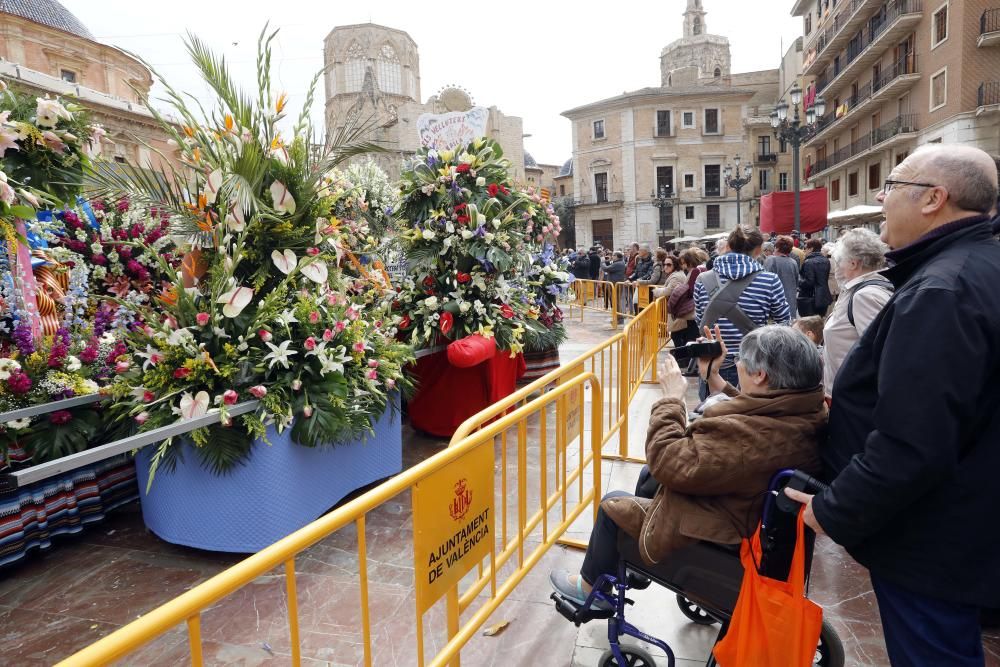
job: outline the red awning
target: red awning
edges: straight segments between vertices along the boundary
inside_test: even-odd
[[[794,229],[794,192],[775,192],[760,197],[760,230],[765,233],[790,234]],[[801,191],[801,221],[800,228],[802,233],[816,233],[827,227],[828,205],[827,190],[822,188]]]

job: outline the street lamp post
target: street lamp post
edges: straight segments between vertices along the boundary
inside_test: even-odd
[[[742,188],[751,182],[752,178],[752,167],[750,163],[744,165],[743,176],[740,175],[740,165],[741,159],[738,155],[734,157],[735,168],[728,165],[725,167],[724,174],[727,186],[736,190],[737,208],[737,225],[741,225],[741,207],[740,192]]]
[[[661,185],[657,194],[651,195],[652,202],[657,209],[671,208],[671,224],[674,221],[672,212],[678,197],[674,195],[671,187],[665,185]],[[678,234],[683,237],[683,233],[678,219]]]
[[[802,124],[799,113],[799,108],[802,101],[802,90],[796,84],[789,92],[793,107],[792,118],[788,115],[789,106],[784,100],[780,100],[770,118],[775,137],[792,144],[794,207],[794,227],[797,237],[801,231],[800,145],[810,138],[816,131],[816,119],[823,116],[825,112],[825,102],[821,97],[817,96],[813,105],[806,109],[806,123]]]

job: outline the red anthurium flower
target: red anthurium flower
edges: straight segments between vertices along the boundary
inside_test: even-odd
[[[494,183],[490,183],[487,189],[490,197],[496,197],[500,190],[499,186]]]
[[[422,284],[427,288],[431,288],[435,286],[435,281],[433,277],[428,275],[424,279]]]
[[[442,334],[447,335],[452,330],[454,322],[453,316],[451,312],[446,311],[441,314],[439,324],[440,330]]]
[[[500,310],[503,317],[507,319],[510,319],[514,317],[514,310],[507,304],[503,304]]]
[[[462,272],[457,272],[456,279],[459,284],[464,284],[468,283],[471,279],[471,274]]]
[[[468,173],[472,167],[468,163],[460,163],[456,168],[457,173]]]

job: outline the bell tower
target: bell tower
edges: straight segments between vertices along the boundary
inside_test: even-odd
[[[706,34],[707,30],[705,22],[705,17],[706,13],[702,5],[702,0],[687,0],[687,8],[684,14],[684,37],[691,37]]]

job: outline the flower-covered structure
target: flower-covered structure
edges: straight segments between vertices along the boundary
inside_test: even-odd
[[[186,44],[198,69],[217,96],[206,117],[191,110],[181,94],[163,82],[180,127],[159,118],[195,178],[168,170],[157,175],[135,168],[99,173],[108,191],[126,192],[134,203],[167,211],[172,217],[171,233],[187,239],[180,271],[161,261],[160,269],[171,284],[141,314],[145,325],[129,337],[136,354],[133,366],[115,383],[116,410],[141,431],[219,411],[220,422],[189,433],[199,457],[217,473],[247,460],[254,440],[265,439],[268,427],[290,428],[293,441],[309,447],[360,438],[387,406],[390,394],[404,382],[401,369],[411,358],[407,347],[396,342],[389,320],[376,309],[354,300],[341,269],[346,231],[332,213],[336,203],[323,186],[323,178],[342,160],[377,148],[357,140],[365,128],[341,134],[319,149],[309,144],[311,90],[289,140],[279,132],[288,97],[272,93],[270,73],[272,34],[260,36],[257,94],[245,95],[232,82],[225,63],[191,35]],[[177,443],[166,439],[154,454],[152,468],[176,462]],[[252,398],[260,401],[257,411],[230,418],[229,407]]]
[[[542,312],[526,279],[537,245],[559,233],[558,219],[550,219],[539,197],[515,189],[508,176],[510,166],[496,142],[480,138],[461,150],[424,150],[419,152],[402,176],[400,216],[405,226],[399,234],[409,268],[393,307],[402,337],[416,347],[426,347],[476,334],[487,339],[495,338],[497,348],[516,354],[522,351],[529,340],[541,346],[552,345],[553,329],[538,322]]]

